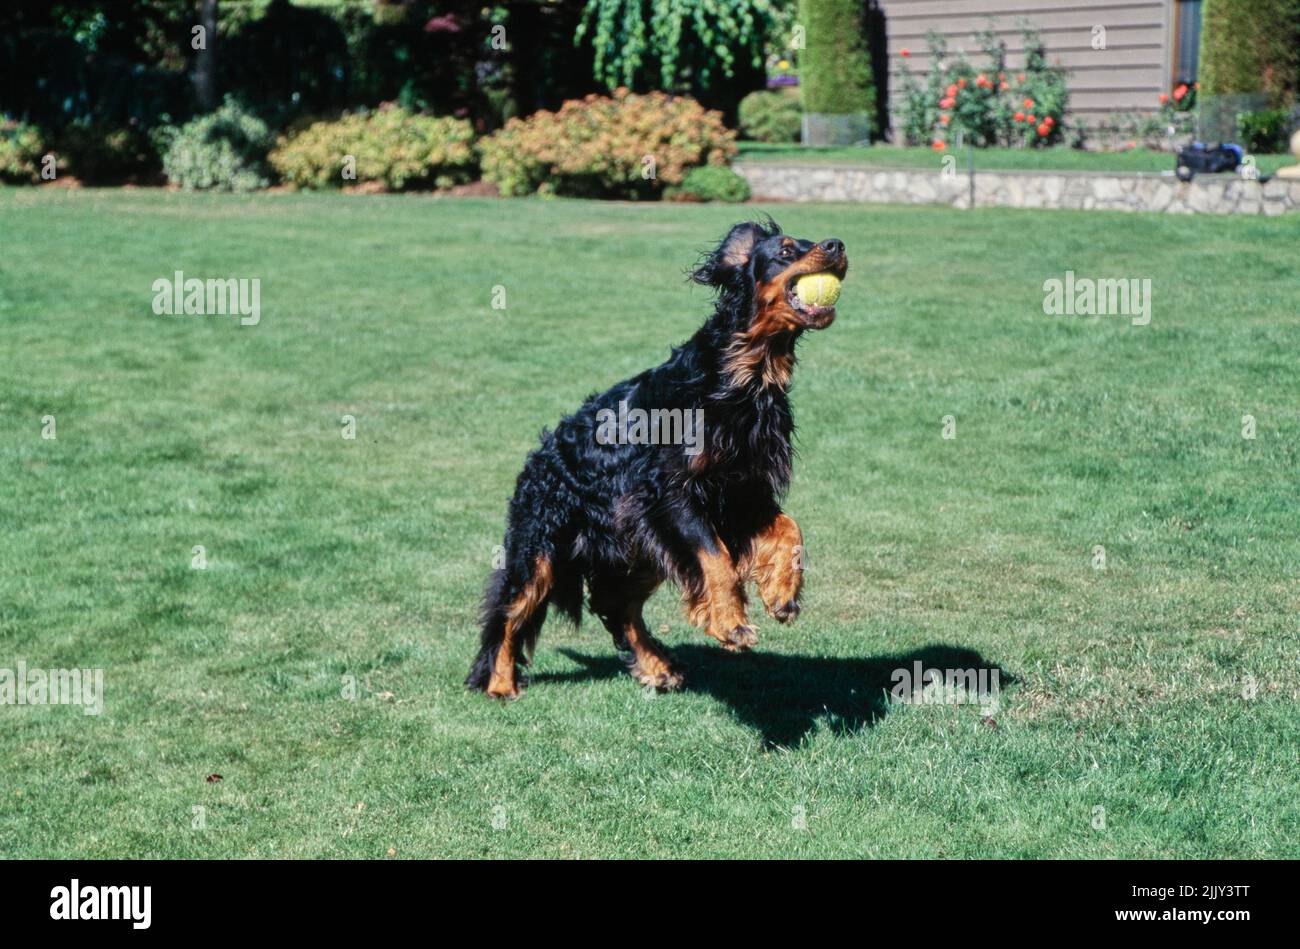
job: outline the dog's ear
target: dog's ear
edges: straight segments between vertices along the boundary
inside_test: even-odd
[[[729,285],[733,277],[745,268],[757,243],[774,233],[780,233],[774,222],[769,219],[766,225],[755,222],[746,222],[735,225],[723,239],[715,250],[706,254],[691,276],[695,282],[710,286],[721,287]]]

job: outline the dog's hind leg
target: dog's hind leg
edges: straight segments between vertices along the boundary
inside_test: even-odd
[[[616,647],[621,651],[630,653],[629,670],[634,679],[644,685],[665,691],[680,688],[684,678],[672,662],[666,647],[651,635],[642,616],[643,605],[658,584],[658,579],[645,573],[627,575],[602,574],[589,580],[589,605],[612,636]]]

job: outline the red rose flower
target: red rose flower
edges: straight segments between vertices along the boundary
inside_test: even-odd
[[[966,86],[966,79],[963,77],[958,79],[958,86],[964,89]]]
[[[1025,118],[1025,113],[1018,111],[1014,113],[1013,119],[1017,122],[1022,122]]]
[[[1188,86],[1185,84],[1181,84],[1176,87],[1173,93],[1175,100],[1180,100],[1188,93]]]
[[[1049,135],[1052,127],[1045,122],[1038,125],[1037,132],[1040,137],[1045,137]]]
[[[948,97],[956,97],[958,90],[958,86],[955,84],[950,84],[947,88],[946,93]]]
[[[952,108],[955,103],[955,99],[951,97],[946,97],[939,101],[939,106],[944,109]]]
[[[936,151],[940,151],[945,150],[946,146],[943,140],[937,140],[933,143],[932,148]]]
[[[1006,81],[1001,81],[999,87],[1001,91],[1006,91],[1009,89],[1009,85]]]
[[[1030,98],[1026,98],[1023,103],[1024,107],[1028,110],[1034,106],[1034,101]]]
[[[1169,98],[1168,94],[1160,93],[1159,100],[1162,105],[1167,103]]]
[[[947,126],[950,122],[950,118],[947,114],[940,117],[940,121],[941,125]]]
[[[910,57],[910,52],[908,48],[902,48],[900,51],[900,55],[903,57]]]

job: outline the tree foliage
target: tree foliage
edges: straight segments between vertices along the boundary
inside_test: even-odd
[[[706,88],[721,79],[733,76],[745,58],[755,67],[761,65],[764,43],[782,16],[779,4],[769,0],[588,0],[575,39],[580,42],[589,37],[595,52],[594,69],[595,77],[611,89],[622,86],[639,89],[656,88],[678,92],[693,85]]]

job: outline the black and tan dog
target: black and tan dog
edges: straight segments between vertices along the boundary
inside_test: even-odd
[[[588,399],[576,413],[563,419],[526,461],[509,507],[504,567],[493,575],[485,599],[480,650],[465,684],[498,697],[517,697],[521,687],[519,665],[530,658],[549,605],[579,621],[585,581],[590,607],[629,656],[634,679],[663,690],[678,687],[683,679],[664,646],[651,636],[642,618],[642,604],[665,578],[681,586],[689,619],[730,650],[743,651],[758,641],[746,613],[745,582],[754,580],[768,612],[783,624],[798,615],[802,575],[801,529],[778,506],[791,478],[793,420],[787,396],[798,341],[805,330],[826,328],[835,318],[835,307],[804,304],[793,290],[799,276],[826,272],[842,279],[848,266],[843,244],[834,238],[816,243],[785,236],[772,220],[736,225],[691,276],[719,292],[715,312],[702,328],[664,363]],[[696,440],[610,437],[611,420],[639,410],[659,420],[703,420]]]

